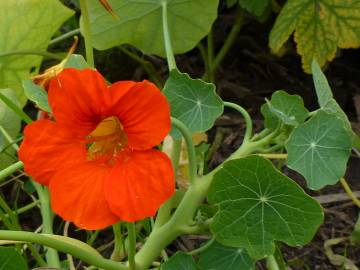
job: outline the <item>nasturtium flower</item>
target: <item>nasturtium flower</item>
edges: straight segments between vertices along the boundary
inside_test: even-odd
[[[50,81],[48,94],[54,120],[39,120],[27,125],[24,131],[24,139],[19,150],[19,157],[24,163],[24,170],[36,181],[49,187],[52,209],[65,220],[70,221],[83,229],[100,229],[119,221],[131,222],[155,215],[157,209],[174,193],[174,177],[171,162],[165,154],[153,148],[160,143],[169,131],[171,126],[169,105],[165,97],[155,85],[147,81],[140,82],[122,81],[107,86],[103,77],[97,71],[90,69],[81,70],[65,69]]]

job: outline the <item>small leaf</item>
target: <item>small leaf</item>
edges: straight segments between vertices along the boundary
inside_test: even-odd
[[[165,85],[163,91],[169,102],[171,107],[171,115],[184,123],[189,128],[191,132],[202,132],[211,128],[216,120],[223,112],[223,103],[219,96],[216,94],[214,85],[203,81],[199,79],[192,79],[187,73],[181,73],[177,70],[170,71],[170,76]],[[176,130],[172,130],[172,136],[176,139],[182,138],[180,132]]]
[[[18,115],[14,112],[0,99],[0,126],[12,137],[10,138],[16,139],[21,127],[21,121]],[[0,130],[0,136],[2,144],[0,146],[3,150],[0,153],[0,169],[2,169],[13,163],[16,160],[14,156],[15,152],[12,147],[7,147],[10,143],[4,136]],[[16,94],[10,89],[1,89],[0,91],[2,95],[3,95],[17,105],[19,104],[16,98]]]
[[[255,0],[257,1],[251,0],[239,0],[239,3],[241,7],[248,11],[248,12],[253,14],[258,17],[262,16],[266,10],[270,5],[271,4],[270,0]]]
[[[47,112],[51,112],[51,109],[48,102],[48,97],[47,93],[41,86],[37,85],[31,80],[23,80],[23,84],[24,92],[27,98],[35,103],[39,109],[40,109]]]
[[[196,264],[195,264],[194,260],[191,255],[186,255],[188,254],[178,252],[174,255],[168,260],[159,268],[162,270],[197,270]]]
[[[284,44],[295,30],[294,38],[297,44],[297,52],[301,55],[303,67],[306,72],[310,73],[312,59],[316,57],[321,67],[328,61],[332,61],[336,54],[337,48],[355,48],[360,46],[360,1],[356,0],[288,0],[282,9],[270,33],[269,46],[275,53],[279,52]]]
[[[84,70],[82,69],[90,68],[90,67],[82,55],[76,54],[71,54],[66,62],[64,66],[64,68],[75,68],[79,70]]]
[[[93,45],[96,49],[103,50],[123,44],[130,44],[149,54],[155,54],[161,56],[166,56],[164,45],[162,22],[162,14],[163,2],[167,11],[168,25],[174,53],[183,53],[188,51],[195,47],[202,38],[210,31],[211,27],[217,16],[217,11],[219,0],[162,0],[142,1],[108,0],[114,11],[119,17],[115,19],[105,10],[97,0],[88,0],[90,17],[90,23]]]
[[[26,263],[24,259],[16,249],[11,247],[0,247],[0,269],[9,270],[27,270],[28,268]]]
[[[268,101],[268,107],[271,113],[272,113],[286,125],[296,126],[305,121],[309,114],[308,110],[304,106],[302,98],[298,95],[291,95],[281,90],[274,93],[273,94],[269,103]]]
[[[66,7],[59,1],[32,0],[28,1],[8,0],[6,1],[0,1],[0,51],[3,53],[19,51],[46,51],[46,49],[51,37],[64,21],[75,13]],[[33,74],[32,70],[36,72],[39,67],[43,57],[36,55],[18,55],[14,55],[4,56],[0,57],[0,88],[12,88],[15,92],[21,108],[26,102],[26,98],[23,92],[22,83],[22,79],[29,79],[30,75]]]
[[[264,119],[264,124],[265,128],[267,128],[271,130],[275,130],[279,125],[280,123],[280,119],[270,111],[269,105],[270,104],[266,103],[261,106],[261,114],[263,115]]]
[[[202,269],[215,270],[253,270],[255,261],[250,258],[245,249],[240,248],[226,247],[215,241],[211,246],[204,251],[200,253],[200,258],[198,264]]]
[[[313,59],[312,64],[312,72],[314,84],[318,100],[319,106],[322,108],[326,108],[331,100],[333,100],[333,96],[332,91],[326,78],[321,69],[319,65],[315,59]]]
[[[319,203],[306,194],[296,183],[276,169],[270,161],[258,156],[250,156],[245,158],[230,161],[225,163],[222,169],[215,174],[208,198],[210,202],[219,206],[219,210],[211,226],[211,230],[221,244],[228,246],[246,248],[252,258],[259,259],[275,253],[275,241],[281,241],[291,246],[304,245],[310,241],[323,220],[323,213]]]
[[[320,110],[309,120],[303,124],[295,128],[285,146],[288,153],[288,158],[287,163],[290,168],[298,172],[304,176],[310,189],[319,189],[326,185],[334,184],[345,174],[346,166],[351,151],[352,141],[350,136],[341,119],[340,119],[333,114],[329,114]]]

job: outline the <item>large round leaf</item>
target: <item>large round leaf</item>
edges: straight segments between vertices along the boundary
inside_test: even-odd
[[[343,121],[334,114],[329,114],[321,110],[308,121],[294,129],[294,130],[285,146],[288,153],[288,158],[287,163],[290,168],[302,174],[305,178],[310,189],[319,189],[325,185],[334,184],[345,174],[347,162],[350,154],[352,143],[352,139]]]
[[[230,161],[224,164],[223,168],[215,174],[208,198],[210,202],[219,206],[219,211],[215,216],[211,229],[217,239],[222,245],[246,248],[250,256],[256,259],[265,257],[274,253],[275,247],[274,241],[281,241],[291,246],[304,245],[310,241],[323,220],[323,213],[319,203],[306,194],[296,183],[274,168],[271,162],[261,157],[255,156],[250,156],[245,158]]]
[[[24,259],[16,249],[11,247],[0,247],[0,269],[7,270],[27,270],[28,268],[26,263]]]
[[[135,46],[148,54],[155,54],[161,56],[165,56],[162,20],[162,8],[167,8],[168,25],[174,53],[183,53],[195,47],[200,40],[209,32],[212,24],[217,16],[218,0],[129,0],[108,0],[109,3],[118,17],[114,18],[109,12],[102,7],[98,0],[89,0],[90,25],[92,37],[93,46],[99,50],[103,50],[123,44],[130,44]],[[161,3],[166,3],[165,7]]]

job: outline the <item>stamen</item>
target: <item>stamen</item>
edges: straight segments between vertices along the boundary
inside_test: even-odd
[[[113,116],[105,118],[98,125],[86,138],[87,147],[89,160],[95,160],[102,159],[106,163],[112,165],[115,161],[116,156],[120,154],[125,148],[127,144],[127,136],[122,125],[117,117]]]

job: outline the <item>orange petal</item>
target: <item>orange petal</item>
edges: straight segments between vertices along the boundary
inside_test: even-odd
[[[147,81],[144,81],[139,83],[135,83],[132,88],[130,82],[124,83],[115,83],[110,87],[113,103],[112,111],[114,115],[118,117],[128,137],[128,146],[133,149],[138,150],[144,150],[149,149],[159,144],[170,130],[171,125],[169,105],[165,97],[155,85]]]
[[[119,220],[110,210],[104,196],[104,181],[110,170],[105,166],[99,165],[95,162],[88,162],[80,164],[75,164],[72,166],[63,167],[63,170],[57,172],[51,180],[50,185],[51,204],[53,211],[65,220],[73,222],[77,226],[84,229],[91,230],[102,229],[113,224]]]
[[[51,121],[47,120],[38,120],[26,126],[24,133],[24,139],[18,152],[19,157],[24,163],[24,168],[25,172],[32,176],[34,180],[42,184],[47,185],[56,170],[63,166],[72,162],[68,157],[75,157],[80,160],[86,158],[86,148],[78,141],[73,139],[73,135],[66,130],[59,128],[58,125]]]
[[[172,196],[175,188],[174,183],[174,177],[171,162],[165,154],[156,150],[148,150],[146,151],[136,151],[131,153],[125,158],[112,168],[112,172],[108,176],[105,183],[105,196],[113,213],[114,213],[123,221],[131,222],[154,216],[159,207],[168,199]]]
[[[104,79],[99,72],[91,69],[79,70],[69,68],[63,70],[60,74],[51,80],[49,90],[49,102],[57,123],[75,131],[81,136],[88,135],[91,131],[95,129],[97,124],[108,115],[111,102],[110,97],[110,93]]]

